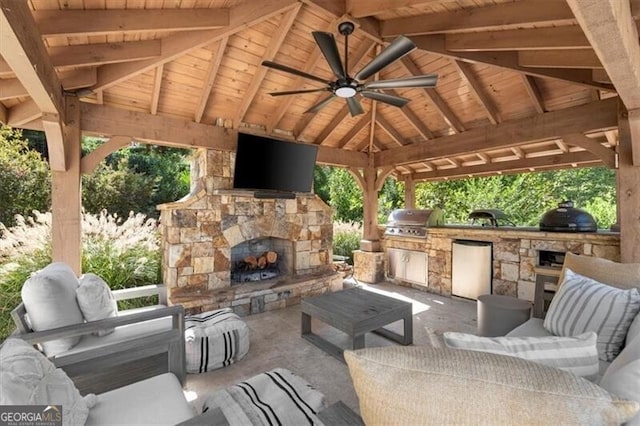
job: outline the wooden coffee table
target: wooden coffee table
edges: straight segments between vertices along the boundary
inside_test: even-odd
[[[315,318],[346,333],[352,341],[352,349],[365,348],[365,333],[373,332],[403,345],[408,345],[413,343],[412,308],[411,303],[403,301],[358,288],[353,288],[315,297],[303,299],[301,303],[301,331],[302,337],[340,360],[344,362],[343,349],[311,332],[311,317]],[[404,320],[404,331],[403,336],[382,327],[398,320]]]

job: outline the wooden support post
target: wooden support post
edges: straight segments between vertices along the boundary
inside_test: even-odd
[[[411,176],[404,180],[405,186],[405,208],[410,209],[415,208],[415,182]]]
[[[640,189],[637,184],[640,180],[640,166],[633,165],[633,145],[638,146],[640,141],[634,141],[629,122],[629,114],[624,106],[620,101],[619,106],[619,165],[617,177],[618,191],[618,211],[620,227],[620,242],[621,262],[630,263],[640,262],[640,214]]]
[[[66,96],[65,115],[67,119],[63,134],[67,167],[65,171],[57,170],[52,170],[52,254],[53,260],[67,263],[78,276],[81,272],[81,200],[80,169],[81,163],[80,159],[81,153],[80,134],[80,104],[78,98],[74,96]]]
[[[377,214],[378,206],[378,192],[376,187],[377,171],[375,167],[371,164],[363,169],[363,177],[365,186],[363,192],[363,207],[364,211],[363,238],[361,242],[361,250],[370,252],[379,251],[380,247],[379,243]]]

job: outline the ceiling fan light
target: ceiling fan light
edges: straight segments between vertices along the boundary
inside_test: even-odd
[[[356,89],[352,87],[340,87],[335,90],[335,95],[342,98],[350,98],[356,95]]]

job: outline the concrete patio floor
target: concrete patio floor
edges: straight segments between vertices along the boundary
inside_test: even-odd
[[[228,367],[203,374],[191,374],[187,376],[185,394],[199,412],[202,405],[208,394],[218,389],[224,388],[249,378],[254,375],[279,367],[286,368],[305,379],[315,388],[325,394],[327,405],[340,400],[358,413],[358,402],[346,365],[300,337],[300,304],[283,309],[249,316],[244,318],[250,330],[250,350],[245,358]],[[440,341],[439,336],[445,331],[476,333],[476,302],[458,298],[445,297],[389,283],[381,283],[373,285],[362,284],[361,287],[411,302],[413,306],[414,345],[429,345],[433,340],[437,346]],[[312,331],[345,348],[348,344],[347,335],[318,321],[312,320]],[[365,346],[386,346],[396,344],[376,334],[367,333]],[[398,321],[388,327],[402,334],[402,322]]]

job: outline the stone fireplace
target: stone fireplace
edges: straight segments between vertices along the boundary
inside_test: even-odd
[[[332,210],[314,194],[297,194],[296,199],[255,199],[252,191],[232,190],[233,167],[235,154],[227,151],[200,149],[192,161],[191,173],[192,179],[190,195],[176,202],[161,205],[162,269],[170,303],[183,305],[188,312],[195,313],[229,306],[239,314],[244,315],[285,307],[299,302],[302,297],[312,296],[341,288],[341,278],[332,270]],[[277,253],[277,262],[256,270],[251,274],[237,274],[245,259],[250,256],[258,257],[269,251]]]

